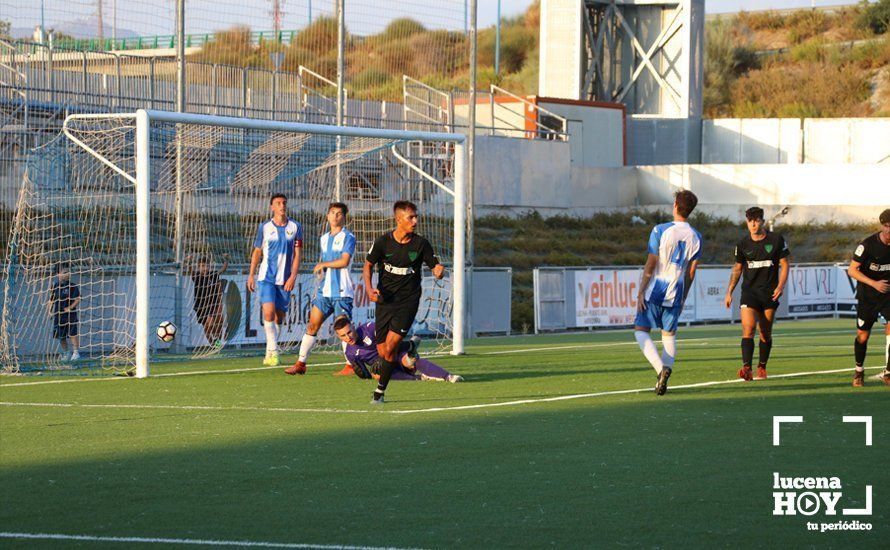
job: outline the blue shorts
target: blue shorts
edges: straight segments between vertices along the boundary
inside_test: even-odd
[[[261,304],[274,303],[276,310],[287,312],[290,304],[290,296],[291,292],[284,290],[284,285],[277,285],[267,282],[261,281],[257,283],[257,294],[259,295]]]
[[[635,326],[651,328],[659,328],[667,332],[676,332],[682,310],[682,306],[678,305],[667,307],[657,304],[646,302],[647,310],[637,312],[635,320]]]
[[[348,297],[340,298],[330,298],[318,294],[311,304],[321,311],[325,319],[333,313],[335,317],[343,315],[351,318],[353,307],[353,299]]]

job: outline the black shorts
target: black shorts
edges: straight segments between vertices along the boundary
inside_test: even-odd
[[[741,308],[748,308],[760,312],[771,309],[777,309],[779,305],[779,301],[772,300],[772,296],[763,292],[758,292],[747,290],[742,290],[740,304]]]
[[[200,300],[196,300],[194,304],[194,309],[198,323],[204,325],[210,317],[219,313],[220,313],[220,297],[212,297],[212,298]]]
[[[394,303],[385,303],[376,305],[375,313],[376,341],[382,344],[386,339],[388,332],[392,331],[404,337],[408,334],[415,319],[419,307],[420,299],[415,299]]]
[[[64,339],[71,337],[78,336],[78,318],[76,313],[69,313],[55,316],[53,327],[53,339]]]
[[[858,299],[857,304],[857,315],[856,324],[858,330],[870,331],[880,315],[884,317],[885,322],[890,322],[890,296],[885,296],[878,299]]]

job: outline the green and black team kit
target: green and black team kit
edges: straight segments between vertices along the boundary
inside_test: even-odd
[[[753,240],[749,234],[743,238],[737,243],[735,251],[735,261],[743,266],[743,275],[740,304],[742,308],[748,308],[759,311],[778,308],[779,302],[771,298],[778,284],[780,267],[780,260],[789,256],[790,252],[783,236],[769,231],[762,240]]]
[[[881,240],[878,232],[860,242],[854,252],[853,259],[861,264],[859,269],[862,274],[873,280],[890,281],[890,245],[884,244]],[[880,314],[886,321],[890,322],[890,293],[881,293],[870,286],[862,283],[858,283],[856,292],[857,300],[857,328],[866,331],[870,330]]]
[[[403,244],[396,241],[391,231],[376,239],[367,255],[367,261],[377,266],[379,275],[377,289],[381,295],[375,309],[376,340],[383,343],[389,330],[403,336],[407,334],[413,324],[419,305],[422,292],[422,267],[424,263],[431,269],[440,263],[429,241],[417,234],[409,234],[410,240]]]

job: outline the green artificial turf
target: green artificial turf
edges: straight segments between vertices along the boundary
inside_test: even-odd
[[[145,380],[119,378],[3,377],[0,387],[0,531],[117,537],[202,539],[359,546],[503,548],[508,547],[777,547],[784,546],[885,547],[890,537],[890,491],[886,471],[890,447],[890,389],[871,379],[862,389],[850,388],[851,372],[782,378],[776,375],[847,368],[852,364],[852,322],[827,320],[778,324],[768,380],[682,388],[676,386],[734,379],[739,361],[738,326],[680,328],[679,357],[667,396],[656,397],[650,389],[656,380],[628,331],[473,340],[466,356],[436,358],[443,366],[466,377],[466,383],[392,382],[383,411],[370,408],[371,382],[330,376],[337,366],[314,367],[305,377],[287,377],[278,369],[256,369],[260,359],[164,364]],[[865,485],[873,485],[872,516],[773,516],[773,472],[795,477],[838,476],[844,487],[839,509],[864,507]],[[134,547],[133,543],[5,539],[3,547]],[[871,532],[809,532],[806,523],[856,520],[872,524]],[[804,423],[783,426],[781,447],[772,445],[772,415],[803,415]],[[872,415],[874,445],[865,447],[863,424],[842,423],[843,415]],[[876,333],[868,364],[881,365],[883,336]],[[540,399],[634,389],[646,391],[546,401]],[[171,376],[178,372],[240,369],[248,371]],[[316,363],[333,363],[335,357],[318,355]],[[507,406],[452,409],[511,402]],[[56,404],[51,406],[23,406],[10,403]]]

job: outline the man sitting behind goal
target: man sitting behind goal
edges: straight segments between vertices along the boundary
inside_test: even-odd
[[[344,355],[354,374],[362,379],[379,378],[380,360],[377,346],[375,322],[370,322],[356,326],[345,316],[339,316],[334,323],[334,330],[338,338],[345,344]],[[391,376],[391,380],[407,380],[446,381],[452,383],[463,382],[463,377],[451,373],[431,361],[417,357],[416,348],[413,342],[402,342],[398,349],[397,365]]]
[[[300,263],[303,234],[303,230],[300,223],[288,217],[287,198],[284,194],[276,193],[270,198],[271,219],[260,223],[258,227],[253,249],[247,285],[249,291],[259,293],[262,311],[264,329],[266,336],[266,353],[263,365],[276,367],[279,363],[277,344],[279,325],[283,323],[290,301],[290,295],[295,286]]]
[[[306,373],[306,362],[315,344],[318,332],[325,320],[333,314],[337,317],[343,315],[351,319],[353,306],[354,288],[350,273],[351,262],[355,251],[356,238],[345,226],[348,208],[342,201],[329,204],[327,215],[330,231],[325,233],[320,240],[321,261],[315,265],[313,272],[322,282],[313,301],[309,319],[300,347],[298,361],[284,372],[291,375]]]

